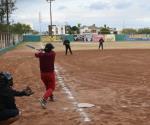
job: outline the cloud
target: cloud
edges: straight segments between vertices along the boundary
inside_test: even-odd
[[[139,21],[150,22],[150,17],[147,17],[143,18],[138,18],[137,20]]]
[[[146,10],[150,12],[150,4],[147,4],[150,2],[143,1],[142,2],[138,2],[137,5],[138,8],[139,6],[139,9],[143,9]]]
[[[75,24],[80,23],[84,25],[90,25],[95,24],[98,26],[104,26],[102,25],[107,24],[111,27],[122,27],[123,21],[125,21],[126,26],[136,26],[140,25],[145,26],[149,26],[149,22],[150,8],[149,0],[142,0],[144,1],[138,0],[56,0],[52,2],[52,8],[53,24],[66,24],[63,22],[68,22],[68,24],[73,25],[77,25]],[[38,16],[40,11],[41,17],[42,23],[46,29],[47,31],[47,25],[48,25],[50,21],[49,15],[50,17],[49,10],[49,3],[45,0],[33,0],[17,0],[17,7],[18,9],[14,11],[12,18],[17,21],[20,22],[27,22],[31,24],[32,24],[35,29],[38,29],[39,20]]]
[[[100,10],[107,9],[109,7],[109,3],[108,5],[105,1],[105,3],[103,2],[97,1],[99,2],[92,3],[89,7],[89,9],[96,10]]]
[[[129,8],[132,4],[132,2],[124,1],[126,2],[119,2],[115,3],[114,8],[119,9],[125,9]]]
[[[58,7],[59,12],[61,10],[67,9],[66,8],[68,7],[62,6]]]

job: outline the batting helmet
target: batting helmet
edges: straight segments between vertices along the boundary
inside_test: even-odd
[[[13,79],[11,73],[7,72],[0,72],[0,87],[13,86]]]
[[[52,51],[50,50],[54,49],[54,46],[50,43],[47,43],[45,46],[44,51],[47,52]]]

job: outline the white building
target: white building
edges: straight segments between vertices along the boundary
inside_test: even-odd
[[[53,35],[64,35],[65,33],[65,26],[63,25],[55,25],[51,28],[53,28],[52,31],[53,31]]]
[[[84,26],[80,27],[80,34],[89,33],[98,33],[100,30],[100,28],[95,26],[95,24],[94,24],[90,26]]]
[[[100,29],[103,27],[98,27],[94,25],[96,24],[94,24],[90,26],[84,26],[80,27],[80,32],[81,36],[83,34],[89,33],[96,34],[100,33]],[[112,34],[118,31],[117,30],[116,28],[115,28],[109,28],[110,33]]]

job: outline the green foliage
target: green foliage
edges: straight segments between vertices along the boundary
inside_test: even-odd
[[[143,29],[138,29],[138,34],[150,34],[150,28],[141,28]]]
[[[102,26],[100,29],[100,33],[103,34],[110,34],[109,26],[108,28],[105,24],[103,28]]]
[[[110,33],[109,29],[105,28],[101,28],[100,31],[101,34],[110,34]]]
[[[66,25],[65,27],[67,35],[68,34],[72,34],[71,30],[71,26],[70,25]]]
[[[80,22],[79,24],[78,22],[77,27],[80,28],[81,26]]]
[[[10,16],[15,9],[16,9],[15,6],[16,0],[11,1],[13,0],[1,0],[0,5],[0,24],[5,24],[3,23],[7,24],[5,23],[9,24],[9,20]]]
[[[11,25],[1,24],[0,25],[0,31],[3,32],[8,32],[8,31],[15,34],[25,34],[31,32],[32,29],[31,29],[30,25],[23,24],[19,23]]]
[[[9,25],[5,24],[0,24],[0,31],[3,32],[8,32]]]
[[[136,34],[137,32],[137,30],[130,28],[125,28],[127,29],[123,29],[122,32],[124,34]]]
[[[124,34],[150,34],[150,28],[143,28],[136,30],[137,29],[127,28],[125,29],[123,29],[122,32]]]
[[[77,26],[73,26],[71,29],[73,32],[73,34],[78,34],[79,32],[79,28]]]
[[[80,31],[81,23],[78,23],[77,25],[78,29],[77,34],[80,34]]]
[[[0,24],[3,23],[5,13],[4,9],[0,7]]]
[[[79,34],[79,27],[75,26],[72,26],[72,27],[70,25],[66,26],[67,35],[68,34]]]
[[[15,24],[14,23],[11,27],[11,31],[14,33],[19,34],[25,34],[30,32],[31,30],[31,29],[30,25],[23,24],[19,23]]]
[[[32,30],[32,32],[31,30],[32,34],[39,34],[39,32],[37,31]]]

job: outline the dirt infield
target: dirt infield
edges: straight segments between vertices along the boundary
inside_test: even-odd
[[[44,87],[40,80],[40,77],[38,64],[38,60],[34,58],[34,51],[22,45],[13,50],[6,53],[0,57],[0,71],[10,71],[14,75],[15,88],[20,89],[28,85],[32,88],[35,94],[29,97],[16,98],[18,107],[22,110],[22,117],[16,122],[11,125],[83,125],[150,125],[150,76],[149,78],[150,71],[149,67],[150,57],[149,59],[150,50],[145,48],[150,48],[150,43],[136,44],[130,45],[125,47],[126,43],[112,44],[109,43],[105,45],[106,50],[100,52],[97,48],[97,43],[92,44],[74,43],[72,47],[73,51],[73,55],[64,56],[63,45],[57,42],[55,45],[56,53],[56,69],[58,70],[57,75],[57,86],[55,91],[56,101],[48,103],[48,108],[45,110],[41,109],[38,100],[42,95],[44,90]],[[78,108],[75,103],[90,103],[95,105],[95,107],[89,108]],[[42,44],[39,43],[29,43],[38,47]],[[131,49],[119,49],[118,45],[123,47],[119,48],[129,48]],[[135,45],[139,49],[135,49]],[[69,90],[69,93],[65,90]],[[73,98],[69,97],[73,96]]]

